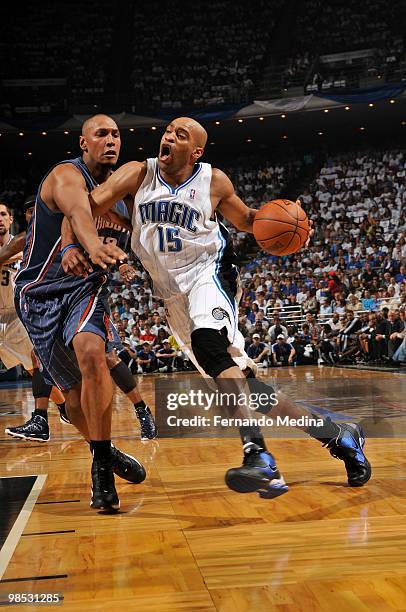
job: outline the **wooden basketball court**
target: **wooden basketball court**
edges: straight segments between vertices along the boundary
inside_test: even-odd
[[[364,421],[376,436],[367,440],[366,453],[373,466],[372,480],[362,489],[349,489],[343,464],[330,456],[320,443],[292,431],[288,439],[275,436],[270,446],[289,485],[289,493],[274,500],[262,500],[255,494],[240,495],[225,488],[224,472],[242,461],[239,439],[162,439],[141,443],[133,407],[118,391],[115,397],[114,426],[116,444],[141,459],[149,472],[146,481],[138,486],[116,479],[122,507],[118,516],[90,510],[90,453],[71,425],[61,424],[53,409],[50,417],[51,441],[47,443],[19,441],[0,433],[0,525],[8,535],[0,557],[0,602],[8,603],[8,593],[58,594],[64,597],[59,609],[70,611],[106,610],[135,610],[142,612],[219,611],[223,612],[316,610],[371,611],[406,610],[406,374],[310,367],[300,367],[276,371],[281,386],[289,395],[311,409]],[[0,427],[21,424],[33,407],[29,388],[0,389]],[[154,376],[139,377],[141,390],[153,406]],[[45,604],[21,605],[24,610],[42,609]],[[23,489],[31,489],[29,500]]]

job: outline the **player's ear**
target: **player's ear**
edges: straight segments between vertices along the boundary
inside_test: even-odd
[[[86,151],[87,153],[87,144],[86,139],[82,134],[80,137],[79,144],[82,151]]]
[[[196,162],[199,158],[201,158],[204,152],[204,148],[202,147],[196,147],[192,154],[192,156]]]

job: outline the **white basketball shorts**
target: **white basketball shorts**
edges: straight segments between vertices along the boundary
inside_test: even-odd
[[[179,294],[165,301],[166,319],[180,348],[188,357],[202,374],[206,375],[198,363],[193,353],[191,345],[191,335],[194,330],[204,328],[220,330],[226,326],[229,343],[228,352],[238,367],[243,370],[249,366],[255,373],[257,365],[249,358],[244,349],[244,339],[238,328],[238,309],[236,300],[224,291],[217,279],[209,277],[197,281],[195,286],[186,294]]]
[[[3,316],[0,313],[0,358],[7,369],[11,368],[19,364],[23,365],[25,369],[32,371],[33,367],[31,358],[32,344],[22,323],[18,318],[16,312],[11,315]]]

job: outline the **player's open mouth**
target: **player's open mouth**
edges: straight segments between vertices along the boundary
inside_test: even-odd
[[[108,151],[104,153],[103,156],[108,157],[116,157],[117,155],[115,151]]]
[[[171,147],[167,144],[162,144],[161,147],[159,159],[164,162],[169,160],[169,159],[171,155]]]

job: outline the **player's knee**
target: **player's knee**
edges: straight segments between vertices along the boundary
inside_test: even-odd
[[[200,328],[192,332],[191,337],[191,342],[192,348],[195,358],[206,374],[214,378],[218,377],[222,372],[236,365],[227,350],[229,344],[225,330],[218,330],[207,328]]]
[[[84,377],[88,376],[97,377],[106,371],[106,359],[103,345],[98,337],[96,335],[94,339],[91,337],[75,345],[75,351],[78,361],[81,373]]]

